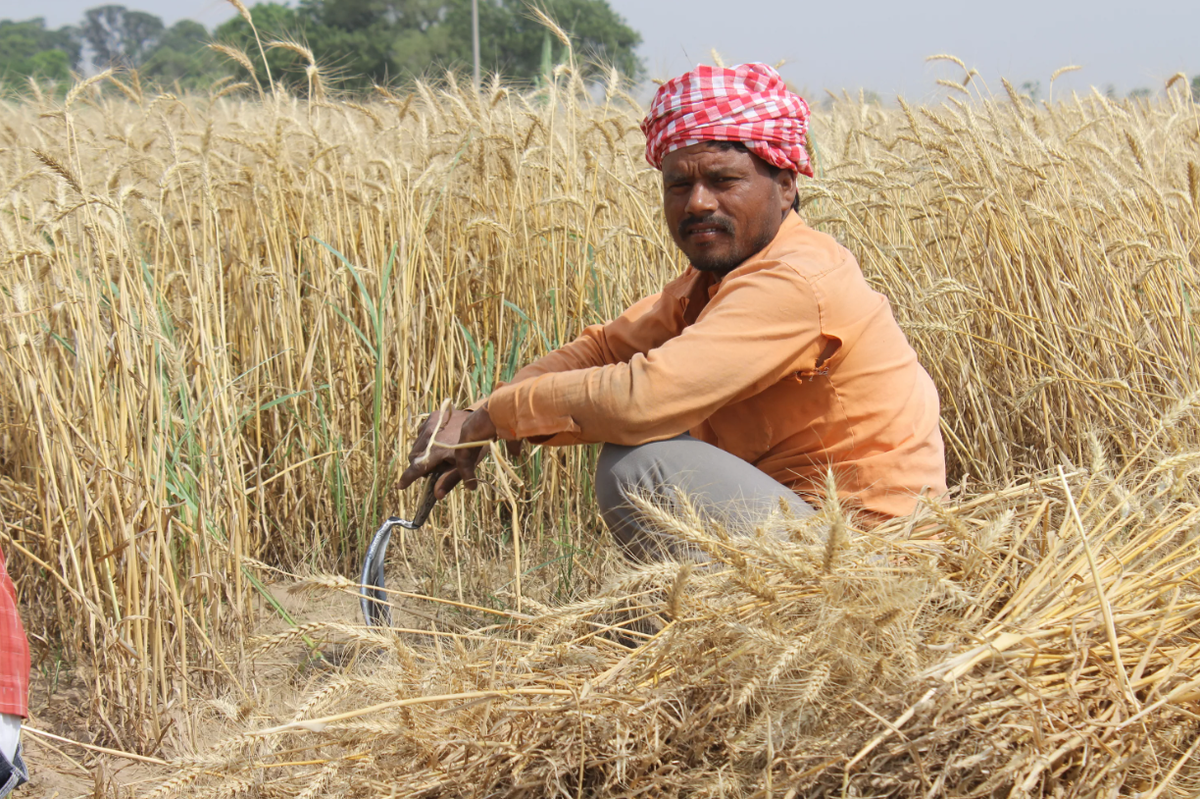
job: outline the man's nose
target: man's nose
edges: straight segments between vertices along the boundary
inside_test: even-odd
[[[692,186],[688,199],[686,210],[688,214],[694,216],[705,215],[716,210],[717,206],[715,195],[705,183],[699,182]]]

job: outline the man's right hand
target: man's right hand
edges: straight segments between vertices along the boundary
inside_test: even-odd
[[[472,413],[465,410],[456,410],[451,407],[446,413],[435,411],[423,423],[409,454],[410,465],[400,476],[398,488],[402,490],[421,478],[441,468],[449,467],[448,471],[440,477],[435,485],[435,495],[440,501],[462,480],[462,475],[456,466],[456,462],[461,454],[471,453],[477,463],[487,447],[458,451],[442,445],[455,445],[459,443],[463,424]]]

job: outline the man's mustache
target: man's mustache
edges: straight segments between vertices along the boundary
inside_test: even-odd
[[[677,231],[681,239],[686,235],[690,228],[701,226],[706,227],[714,227],[718,228],[723,232],[730,235],[734,235],[734,226],[732,220],[712,214],[703,217],[693,216],[686,217],[677,224]]]

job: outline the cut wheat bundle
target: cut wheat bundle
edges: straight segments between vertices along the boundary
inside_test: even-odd
[[[669,562],[621,571],[600,595],[453,637],[449,650],[426,637],[334,625],[304,632],[362,647],[362,658],[341,672],[320,677],[301,695],[291,718],[257,719],[202,756],[178,765],[197,774],[188,791],[205,792],[250,785],[249,795],[300,796],[318,780],[325,795],[519,796],[720,795],[1024,796],[1185,795],[1200,776],[1200,682],[1192,666],[1200,650],[1200,507],[1159,497],[1132,510],[1122,504],[1109,477],[1060,473],[865,531],[826,512],[812,519],[775,518],[745,537],[643,504],[664,530],[706,553],[707,563]],[[161,795],[181,795],[174,785],[164,785]]]

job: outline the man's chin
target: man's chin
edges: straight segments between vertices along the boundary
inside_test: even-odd
[[[723,275],[731,271],[742,263],[745,259],[730,255],[721,256],[714,254],[706,253],[696,257],[690,257],[690,264],[699,271]]]
[[[734,251],[735,247],[706,248],[692,247],[693,253],[684,248],[683,253],[688,257],[691,264],[697,270],[722,276],[732,271],[754,255],[766,247],[772,240],[772,236],[764,235],[750,245],[746,250],[739,252]]]

